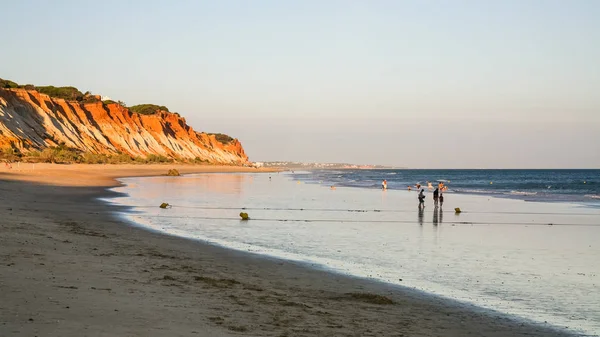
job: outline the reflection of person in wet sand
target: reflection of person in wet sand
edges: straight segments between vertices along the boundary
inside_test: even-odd
[[[433,215],[433,225],[436,226],[438,225],[438,209],[437,206],[434,210]]]
[[[439,210],[439,224],[442,224],[443,222],[443,210],[441,207]]]
[[[419,225],[423,226],[424,209],[424,207],[422,203],[420,203],[418,207],[418,219]]]

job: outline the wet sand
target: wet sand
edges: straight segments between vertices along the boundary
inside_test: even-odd
[[[163,174],[174,165],[39,165],[23,164],[10,170],[3,168],[0,172],[0,193],[3,215],[0,232],[0,336],[567,336],[567,334],[539,326],[515,321],[504,316],[402,288],[307,268],[302,264],[267,258],[188,240],[163,235],[132,226],[111,214],[119,208],[99,202],[96,198],[114,195],[105,188],[118,185],[113,177]],[[231,172],[240,168],[185,166],[176,167],[182,172]]]

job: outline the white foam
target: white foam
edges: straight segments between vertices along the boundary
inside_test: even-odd
[[[529,196],[535,195],[539,194],[537,192],[533,192],[517,191],[511,191],[510,194],[512,195]]]

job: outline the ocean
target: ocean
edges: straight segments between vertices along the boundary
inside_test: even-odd
[[[123,186],[114,189],[125,194],[109,202],[131,206],[131,211],[121,215],[138,225],[160,232],[215,244],[238,250],[302,262],[312,267],[393,284],[444,297],[487,310],[492,310],[526,321],[565,329],[587,336],[600,336],[600,212],[598,194],[600,170],[523,171],[519,170],[340,170],[266,174],[201,174],[172,177],[122,178]],[[408,192],[406,186],[443,179],[448,187],[443,207],[435,207],[429,190],[424,208],[419,207],[416,191]],[[250,221],[241,221],[239,215],[241,211],[249,213]],[[172,208],[162,210],[158,207],[163,201],[172,204]],[[389,190],[380,189],[382,179],[387,179]],[[454,213],[458,206],[463,213]]]
[[[463,193],[520,199],[530,201],[561,202],[577,202],[590,203],[591,207],[600,205],[600,170],[593,169],[579,170],[569,169],[555,170],[422,170],[321,170],[295,173],[295,177],[309,182],[343,186],[366,188],[381,188],[381,180],[387,180],[389,189],[405,189],[409,186],[415,187],[418,182],[427,190],[427,181],[435,185],[441,180],[449,188],[448,193]]]

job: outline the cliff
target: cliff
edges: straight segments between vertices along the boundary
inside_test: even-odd
[[[157,155],[177,159],[200,160],[212,163],[241,165],[247,163],[248,159],[239,141],[225,136],[196,132],[178,114],[162,111],[149,115],[135,113],[116,103],[106,104],[102,102],[84,103],[51,97],[38,91],[15,88],[0,88],[0,148],[13,147],[25,154],[31,151],[61,145],[75,148],[84,152],[108,155],[122,153],[135,157],[145,157],[149,155]]]

